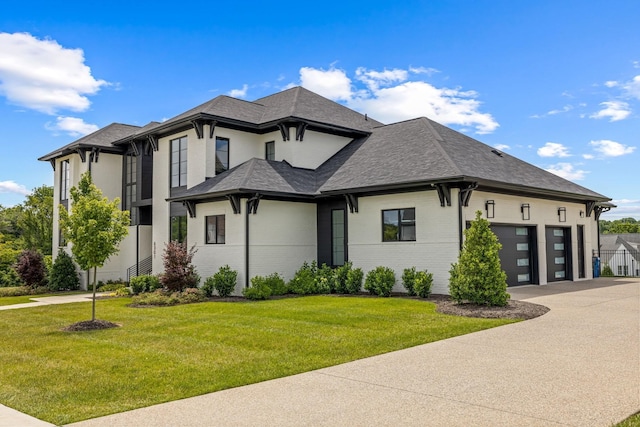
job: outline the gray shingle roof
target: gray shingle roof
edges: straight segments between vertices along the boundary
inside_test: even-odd
[[[112,143],[117,140],[124,138],[135,133],[141,128],[137,126],[117,123],[113,123],[92,133],[72,142],[59,149],[37,159],[45,161],[52,159],[74,152],[77,148],[86,147],[111,148],[113,147]]]

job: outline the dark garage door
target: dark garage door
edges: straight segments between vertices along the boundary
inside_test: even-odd
[[[497,236],[502,246],[499,254],[502,267],[507,275],[507,282],[508,286],[515,286],[538,283],[535,275],[536,243],[536,238],[535,227],[524,227],[509,225],[492,225],[491,229]]]
[[[547,281],[550,282],[566,280],[572,280],[571,269],[571,235],[570,228],[558,227],[546,227],[546,234],[547,270]]]

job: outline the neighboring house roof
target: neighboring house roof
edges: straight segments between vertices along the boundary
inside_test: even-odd
[[[601,255],[608,261],[616,256],[616,251],[625,250],[634,258],[640,262],[640,252],[639,248],[640,242],[640,233],[624,233],[622,234],[600,234],[600,245]]]
[[[119,140],[135,133],[141,127],[131,125],[116,123],[112,123],[67,145],[46,155],[39,158],[38,160],[47,161],[76,152],[77,149],[95,148],[108,149],[113,148],[113,141]]]

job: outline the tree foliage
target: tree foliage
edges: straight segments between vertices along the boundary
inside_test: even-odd
[[[195,253],[195,246],[188,250],[186,244],[173,241],[166,244],[163,256],[164,272],[160,279],[163,286],[170,291],[181,291],[187,288],[196,288],[201,278],[196,272],[192,260]]]
[[[610,221],[604,220],[600,220],[600,234],[619,234],[636,233],[640,233],[640,221],[630,217]]]
[[[510,296],[507,292],[506,273],[502,270],[499,257],[499,251],[502,247],[495,234],[491,231],[489,222],[481,217],[481,212],[477,210],[475,220],[471,222],[471,227],[464,231],[465,241],[457,262],[451,265],[449,287],[451,296],[457,303],[468,302],[479,304],[497,306],[502,306],[506,305]]]
[[[22,251],[14,267],[17,273],[26,286],[34,288],[44,285],[46,281],[46,270],[44,260],[42,254],[33,250],[29,249]]]
[[[40,251],[43,255],[52,255],[52,249],[53,209],[53,187],[44,185],[34,189],[32,193],[27,196],[22,208],[21,212],[17,220],[17,224],[26,248]]]
[[[71,249],[75,260],[83,271],[93,269],[93,297],[92,320],[95,320],[95,297],[97,268],[102,267],[108,258],[118,252],[120,243],[128,233],[129,217],[129,211],[120,211],[118,197],[110,202],[92,182],[90,173],[84,173],[78,184],[70,189],[71,204],[69,213],[64,207],[60,205],[60,225],[64,238],[73,245]]]
[[[55,261],[52,266],[49,281],[49,288],[53,291],[75,290],[79,288],[80,282],[78,273],[72,259],[64,250],[60,249]]]

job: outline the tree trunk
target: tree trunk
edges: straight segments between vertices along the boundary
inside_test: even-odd
[[[94,267],[93,284],[93,290],[92,309],[92,321],[96,320],[95,316],[96,296],[96,283],[97,267]]]

